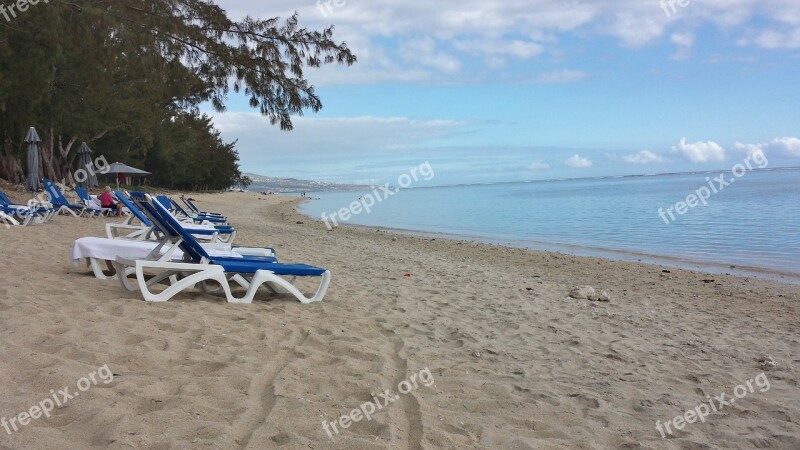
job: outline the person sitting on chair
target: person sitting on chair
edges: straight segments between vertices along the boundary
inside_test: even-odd
[[[122,204],[116,201],[109,186],[105,186],[104,191],[98,197],[101,203],[101,207],[116,210],[118,216],[122,216]]]

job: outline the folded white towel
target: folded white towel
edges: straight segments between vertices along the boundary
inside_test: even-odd
[[[72,246],[70,260],[74,266],[79,267],[82,258],[90,258],[113,261],[120,257],[133,260],[146,258],[157,246],[158,242],[120,239],[111,239],[95,237],[86,237],[75,240]],[[213,244],[213,246],[206,247],[206,251],[212,256],[242,258],[241,254],[232,250],[230,244]],[[173,260],[182,260],[183,252],[177,248],[173,254]],[[165,246],[161,251],[161,255],[165,254],[167,249]]]

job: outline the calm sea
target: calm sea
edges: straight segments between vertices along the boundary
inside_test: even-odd
[[[347,223],[361,225],[442,234],[531,248],[659,263],[679,267],[697,268],[711,272],[783,274],[790,281],[800,280],[800,169],[751,171],[738,178],[725,172],[725,182],[735,181],[717,193],[711,193],[706,205],[699,204],[680,215],[673,211],[674,222],[665,211],[710,183],[719,173],[681,174],[618,178],[548,181],[428,188],[405,189],[375,205],[370,212],[352,216]],[[323,212],[331,214],[369,192],[314,192],[319,199],[303,204],[301,211],[318,219]],[[669,224],[658,213],[662,207]]]

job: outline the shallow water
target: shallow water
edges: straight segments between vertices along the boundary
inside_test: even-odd
[[[405,189],[375,204],[370,211],[354,215],[345,223],[446,234],[526,247],[635,260],[640,259],[682,266],[705,268],[714,271],[734,271],[730,268],[780,273],[800,277],[800,169],[785,169],[749,172],[737,178],[729,172],[724,173],[728,185],[719,190],[719,172],[616,178],[571,180]],[[319,219],[324,211],[328,216],[370,192],[314,192],[319,199],[302,205],[301,211]],[[682,216],[675,211],[676,204],[696,192],[706,196],[708,191],[707,203],[688,208]],[[672,206],[674,221],[666,210]]]

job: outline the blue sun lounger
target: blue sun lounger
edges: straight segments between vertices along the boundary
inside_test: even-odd
[[[156,197],[157,201],[168,210],[173,212],[177,216],[182,216],[195,222],[200,223],[207,222],[217,224],[227,224],[227,218],[220,216],[207,215],[190,213],[185,210],[178,204],[168,196],[163,195]]]
[[[57,212],[70,214],[76,217],[87,216],[92,217],[96,214],[100,214],[103,212],[99,209],[86,207],[81,205],[71,204],[64,196],[58,187],[51,181],[45,178],[41,180],[50,199],[51,203],[57,208]]]
[[[180,198],[183,203],[187,206],[192,213],[199,215],[215,216],[220,217],[224,217],[224,215],[220,213],[214,212],[210,212],[202,211],[193,203],[193,199],[184,197],[186,196],[181,196]]]
[[[184,262],[118,259],[114,264],[121,283],[128,290],[140,290],[146,301],[161,302],[168,300],[183,290],[199,285],[203,291],[207,290],[206,282],[213,281],[219,284],[229,303],[251,303],[259,288],[264,285],[276,292],[285,290],[304,304],[322,300],[330,283],[331,273],[325,269],[303,264],[286,264],[277,262],[274,258],[244,256],[240,258],[211,256],[180,224],[160,202],[154,201],[146,194],[142,195],[131,193],[133,201],[148,217],[161,232],[180,247],[190,262]],[[282,276],[299,277],[321,277],[321,282],[315,294],[309,298]],[[168,278],[174,282],[160,293],[155,293],[150,290],[150,286]],[[231,280],[247,290],[240,298],[233,295],[230,284]],[[139,286],[133,286],[125,275],[127,267],[133,267]],[[145,279],[145,272],[157,272],[155,276],[149,280]]]
[[[46,207],[34,207],[27,205],[14,204],[12,200],[4,193],[0,191],[0,207],[2,207],[2,212],[14,219],[14,221],[23,226],[31,224],[45,223],[50,221],[56,214],[55,209]]]
[[[115,191],[115,195],[123,205],[130,210],[131,215],[127,220],[122,223],[111,223],[106,225],[106,234],[109,239],[122,238],[145,240],[152,239],[155,231],[155,227],[152,221],[121,191]],[[194,236],[213,242],[226,243],[230,244],[234,241],[236,234],[235,228],[225,225],[215,226],[211,227],[187,224],[180,224]],[[133,223],[134,219],[138,219],[140,226]],[[120,236],[119,231],[127,234]]]
[[[90,207],[91,197],[87,189],[78,187],[74,189],[79,198],[81,199],[85,206]],[[107,216],[114,212],[111,208],[100,208],[101,214]]]

